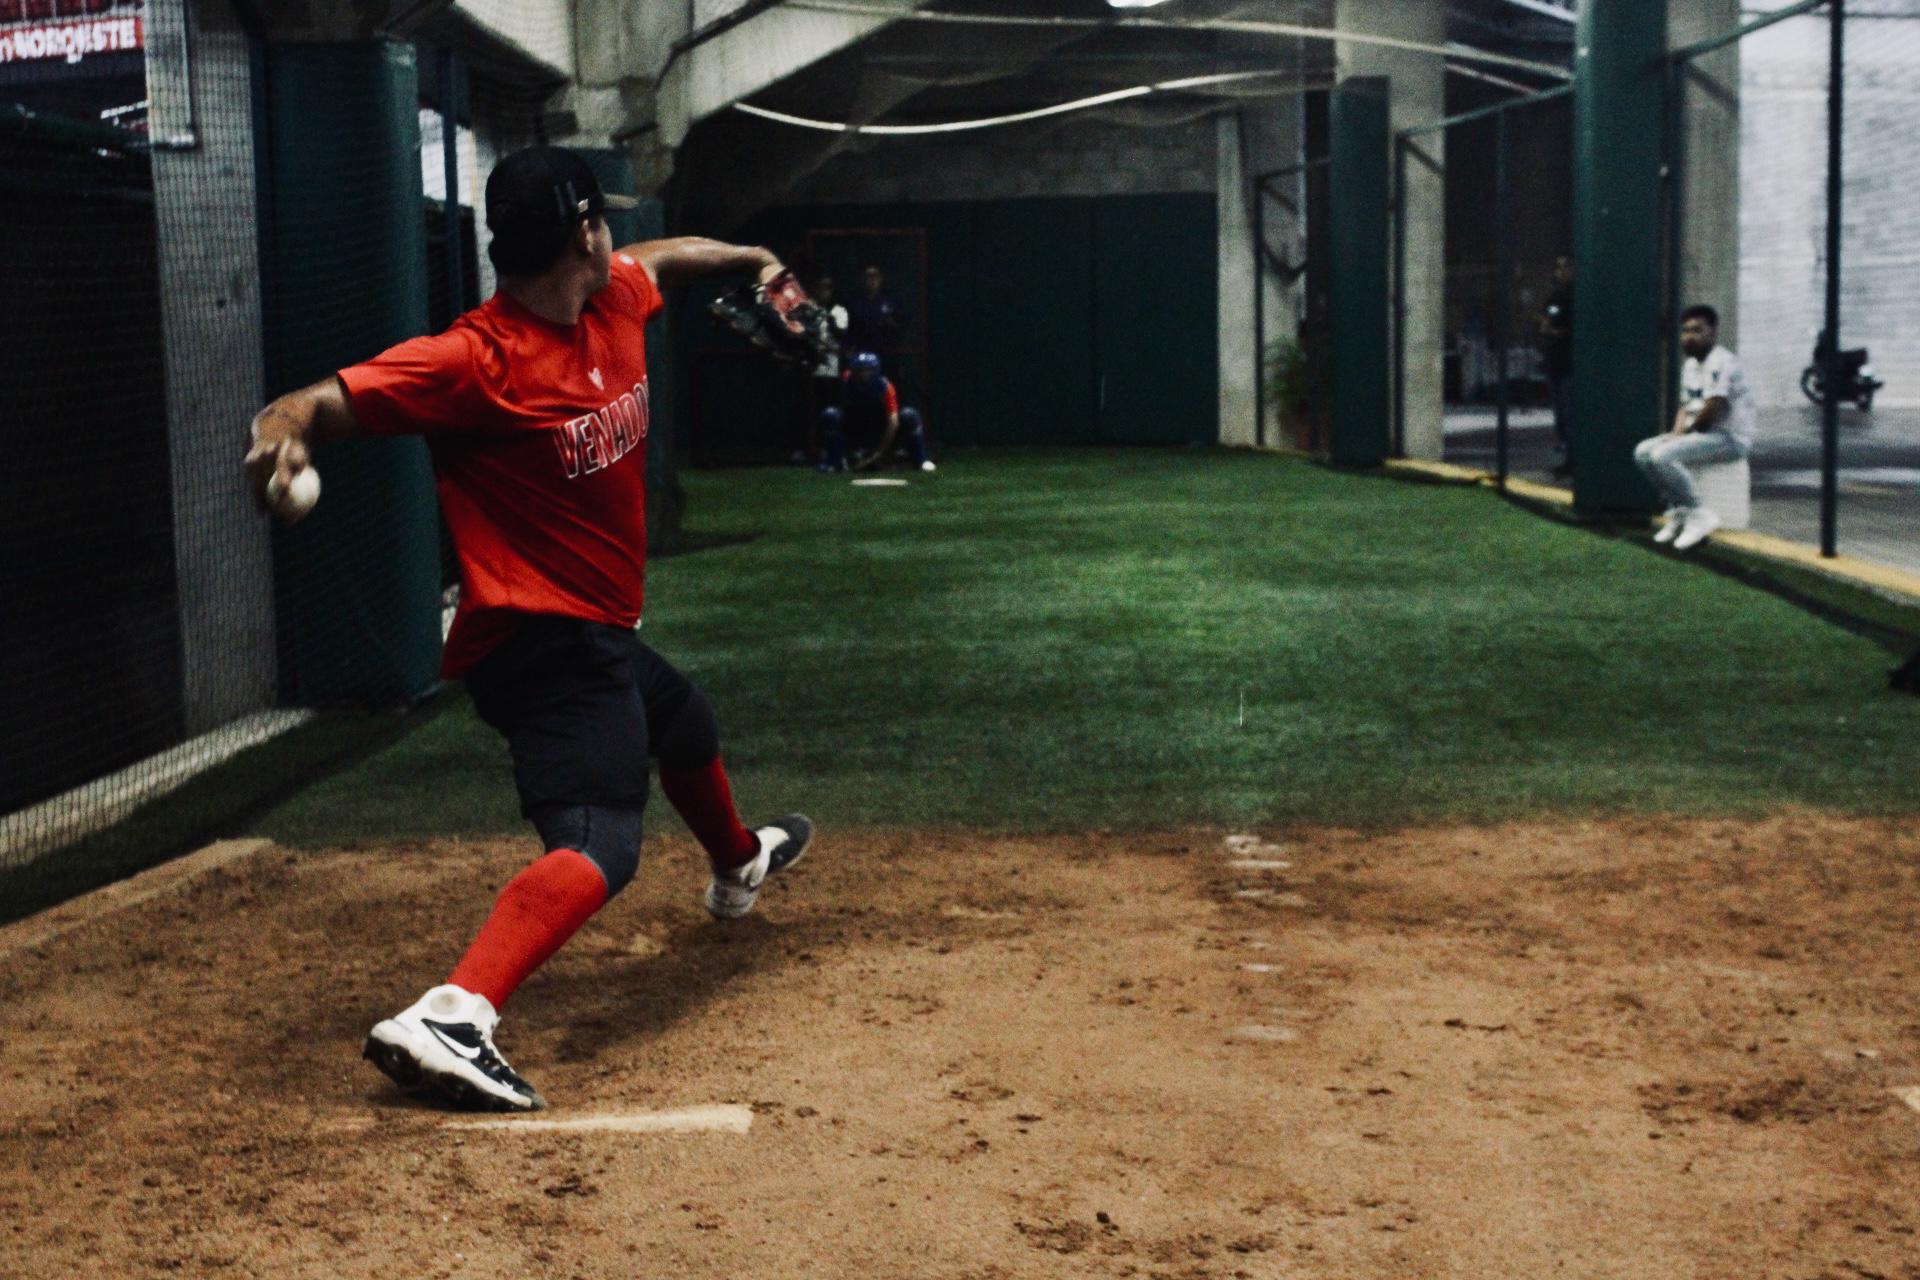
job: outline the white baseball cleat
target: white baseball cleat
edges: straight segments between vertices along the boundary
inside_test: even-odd
[[[705,896],[706,907],[715,918],[730,919],[743,916],[751,910],[766,879],[797,862],[806,851],[813,833],[813,823],[803,815],[792,813],[754,831],[760,850],[748,863],[726,872],[715,871]]]
[[[923,461],[919,465],[919,469],[923,472],[930,473],[936,470],[936,465],[931,459]]]
[[[1653,543],[1663,545],[1674,541],[1682,530],[1687,514],[1686,508],[1672,507],[1665,512],[1665,524],[1652,536]]]
[[[367,1039],[362,1055],[407,1091],[432,1090],[464,1110],[532,1111],[546,1108],[545,1100],[506,1063],[493,1044],[492,1036],[499,1014],[485,997],[448,984],[432,988],[407,1010],[374,1026]]]
[[[1682,530],[1672,543],[1675,551],[1684,551],[1696,546],[1722,527],[1722,520],[1711,508],[1697,507],[1687,513]]]

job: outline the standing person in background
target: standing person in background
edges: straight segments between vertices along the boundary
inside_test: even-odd
[[[897,365],[897,348],[903,329],[903,312],[896,298],[885,290],[884,276],[878,265],[867,265],[862,272],[862,293],[848,304],[848,342],[851,350],[871,352],[881,357],[884,365],[891,363]],[[900,371],[895,367],[888,371],[896,374]]]
[[[844,361],[851,350],[849,335],[850,316],[847,308],[836,301],[834,279],[830,276],[820,276],[813,291],[814,300],[826,313],[839,349],[814,369],[810,379],[805,451],[791,459],[796,462],[811,462],[819,459],[818,429],[823,411],[839,402]]]
[[[1695,305],[1682,312],[1681,347],[1686,358],[1682,375],[1682,404],[1668,433],[1640,441],[1633,457],[1667,506],[1665,525],[1653,536],[1656,543],[1671,543],[1676,550],[1688,550],[1722,527],[1718,513],[1701,504],[1689,467],[1737,461],[1749,455],[1756,435],[1757,410],[1737,355],[1717,343],[1717,313],[1711,306]]]
[[[510,1067],[492,1040],[501,1005],[636,873],[652,758],[658,762],[661,788],[706,852],[711,874],[704,905],[719,919],[747,914],[765,881],[805,852],[813,826],[796,814],[750,829],[740,820],[721,758],[718,722],[708,696],[636,634],[644,598],[646,465],[650,407],[644,324],[664,307],[663,291],[718,271],[755,271],[764,283],[785,273],[769,251],[689,236],[614,248],[604,211],[634,207],[630,198],[605,195],[587,162],[565,148],[534,147],[502,158],[487,180],[485,202],[498,290],[440,334],[416,338],[271,403],[255,417],[246,467],[256,497],[293,519],[305,511],[281,505],[318,446],[356,435],[423,435],[461,571],[460,602],[444,647],[443,676],[464,678],[479,716],[506,738],[522,809],[545,850],[501,889],[492,911],[444,982],[370,1031],[363,1054],[404,1089],[429,1088],[461,1108],[514,1111],[541,1109],[544,1099]]]
[[[1539,319],[1540,349],[1550,391],[1554,432],[1560,456],[1553,469],[1555,477],[1564,478],[1571,475],[1573,331],[1574,317],[1574,263],[1570,254],[1556,256],[1554,268],[1554,286],[1543,307]]]

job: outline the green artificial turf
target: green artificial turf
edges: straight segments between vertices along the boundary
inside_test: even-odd
[[[1336,473],[1297,460],[1217,450],[965,453],[904,488],[867,488],[789,468],[689,474],[691,541],[711,547],[652,565],[644,638],[707,687],[720,711],[728,765],[748,818],[799,808],[832,825],[1051,831],[1307,821],[1357,823],[1637,812],[1749,815],[1796,804],[1867,813],[1920,809],[1920,700],[1886,691],[1887,651],[1776,597],[1640,544],[1541,519],[1478,490]],[[302,792],[262,820],[260,832],[294,844],[520,830],[504,748],[462,702],[363,763]]]

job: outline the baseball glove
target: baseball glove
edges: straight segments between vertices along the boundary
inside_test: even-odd
[[[784,270],[766,282],[741,286],[710,303],[710,311],[720,321],[779,360],[810,370],[826,362],[839,349],[828,314],[808,296],[790,271]]]

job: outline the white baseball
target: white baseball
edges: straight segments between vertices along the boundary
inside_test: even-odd
[[[320,478],[316,468],[308,466],[294,474],[290,483],[282,484],[278,471],[270,477],[266,489],[267,501],[276,513],[290,522],[304,517],[317,502],[321,491]]]

